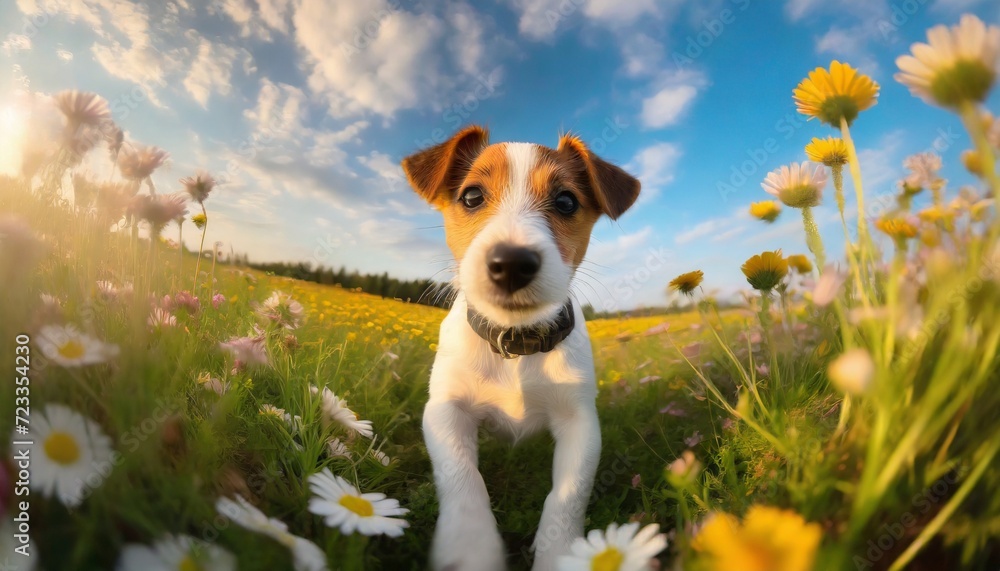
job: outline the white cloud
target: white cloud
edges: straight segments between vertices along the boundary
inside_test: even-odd
[[[56,54],[59,59],[65,62],[69,62],[73,61],[74,57],[73,53],[67,50],[63,49],[57,49]]]
[[[297,136],[301,132],[307,111],[307,98],[303,91],[297,87],[282,83],[276,83],[267,78],[262,78],[256,106],[252,109],[244,110],[244,117],[249,120],[258,136],[264,138],[288,139]]]
[[[0,46],[0,50],[7,56],[31,49],[32,45],[31,39],[28,35],[10,33]]]
[[[665,2],[657,0],[631,0],[627,2],[616,0],[578,0],[570,2],[563,0],[511,0],[512,5],[519,15],[518,27],[521,34],[532,40],[547,40],[556,35],[561,26],[568,26],[567,21],[575,17],[578,12],[594,23],[607,26],[618,27],[633,23],[643,17],[657,17],[661,15],[665,4],[677,5],[676,1]]]
[[[690,85],[681,85],[665,87],[651,97],[644,99],[642,105],[641,118],[644,126],[656,129],[661,128],[675,124],[686,110],[687,110],[697,94],[697,89]]]
[[[640,203],[646,202],[657,196],[661,188],[674,181],[674,168],[682,154],[681,150],[676,144],[667,142],[659,142],[644,148],[637,152],[625,168],[629,172],[634,174],[642,184],[639,200]]]
[[[642,32],[622,38],[620,42],[626,75],[636,77],[653,75],[660,70],[662,61],[664,57],[664,46],[658,41]]]
[[[399,110],[433,106],[450,93],[467,89],[486,67],[485,56],[499,51],[485,49],[485,22],[470,8],[460,3],[446,8],[448,16],[439,16],[429,11],[411,12],[385,0],[373,0],[367,3],[347,2],[330,3],[323,0],[303,0],[297,7],[293,18],[296,41],[304,54],[310,89],[324,98],[333,117],[342,118],[373,114],[390,118]]]
[[[203,37],[199,42],[197,54],[183,82],[184,87],[193,98],[203,107],[207,107],[209,97],[213,94],[228,95],[231,91],[231,79],[233,65],[237,57],[241,52],[234,47],[218,43],[213,43]]]
[[[222,0],[221,4],[215,7],[230,18],[239,28],[241,37],[255,37],[265,41],[272,41],[272,30],[285,34],[289,32],[288,21],[291,10],[291,0]]]

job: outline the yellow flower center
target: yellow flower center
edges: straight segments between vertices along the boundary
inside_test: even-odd
[[[202,571],[202,566],[190,555],[188,555],[183,558],[178,565],[178,571]]]
[[[348,495],[344,495],[339,501],[340,505],[341,505],[352,512],[362,517],[372,517],[374,514],[374,509],[372,503],[360,497]]]
[[[785,188],[780,191],[779,198],[788,206],[794,208],[800,208],[816,206],[819,204],[820,196],[818,188],[813,184],[802,184]]]
[[[984,100],[995,79],[995,73],[986,66],[979,60],[959,60],[951,68],[938,72],[931,83],[930,90],[934,100],[944,106],[958,108],[963,102],[980,102]]]
[[[58,347],[58,353],[64,358],[72,360],[77,360],[84,356],[85,350],[83,344],[76,340],[70,340]]]
[[[591,571],[618,571],[624,559],[624,555],[617,549],[613,547],[609,547],[597,555],[592,559],[591,566]]]
[[[44,449],[47,456],[54,461],[62,465],[69,465],[74,463],[80,458],[80,450],[75,438],[70,434],[63,432],[54,432],[44,441]]]

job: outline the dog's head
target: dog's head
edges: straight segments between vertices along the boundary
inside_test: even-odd
[[[512,328],[551,320],[568,298],[571,278],[587,251],[592,227],[603,213],[615,220],[636,201],[641,183],[620,168],[595,156],[578,137],[564,135],[555,149],[528,143],[489,143],[487,130],[473,125],[458,132],[451,139],[403,159],[402,166],[412,187],[427,201],[443,213],[447,244],[459,263],[458,281],[470,305],[491,321]]]

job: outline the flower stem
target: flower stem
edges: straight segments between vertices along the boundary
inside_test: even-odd
[[[803,223],[805,228],[807,245],[815,257],[819,268],[824,268],[826,264],[824,247],[818,231],[818,227],[813,216],[811,206],[802,208]]]
[[[960,115],[981,159],[983,177],[989,186],[991,194],[995,199],[1000,192],[1000,177],[997,173],[995,161],[996,157],[986,135],[983,123],[978,111],[976,104],[970,101],[965,101],[960,108]]]
[[[858,155],[856,147],[851,136],[847,121],[841,117],[840,127],[842,137],[847,147],[849,168],[855,190],[858,209],[857,229],[858,233],[858,256],[861,283],[870,284],[868,273],[868,264],[871,253],[870,241],[865,214],[863,184]],[[858,293],[867,301],[868,296],[866,291],[863,289]]]
[[[197,296],[198,281],[200,269],[200,265],[205,238],[207,231],[207,222],[208,224],[207,214],[203,202],[200,205],[205,218],[202,229],[202,233],[198,253],[198,258],[196,264],[196,269],[194,277],[194,285],[192,293]]]

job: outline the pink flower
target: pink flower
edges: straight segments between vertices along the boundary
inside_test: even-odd
[[[633,477],[631,481],[631,484],[633,488],[637,488],[641,483],[641,474],[636,473]]]
[[[94,93],[71,90],[58,93],[54,97],[56,104],[67,120],[69,127],[73,130],[80,125],[98,125],[103,121],[111,117],[107,101],[102,97]]]
[[[146,195],[138,195],[133,199],[130,209],[136,216],[148,222],[157,232],[172,221],[185,216],[187,211],[186,200],[184,196],[179,194],[150,196]]]
[[[675,402],[672,402],[665,407],[663,407],[658,411],[662,414],[667,414],[678,417],[683,417],[687,416],[687,412]]]
[[[692,448],[696,446],[704,440],[703,435],[699,431],[695,431],[691,436],[684,439],[684,441],[687,446]]]
[[[211,300],[212,305],[214,309],[218,309],[226,300],[226,296],[221,293],[216,293]]]
[[[199,298],[186,291],[181,291],[175,295],[172,301],[172,310],[183,309],[190,315],[196,315],[200,309]]]
[[[123,148],[119,155],[118,164],[122,176],[127,179],[141,181],[149,178],[156,169],[163,165],[169,155],[166,151],[153,146],[137,146],[133,148]]]
[[[270,365],[264,337],[259,335],[254,337],[239,337],[233,338],[226,342],[220,343],[219,348],[228,352],[234,357],[234,371],[238,372],[244,369],[249,365]]]
[[[841,288],[846,280],[846,276],[837,271],[834,266],[828,265],[823,271],[821,276],[814,289],[812,295],[814,304],[821,307],[825,306],[832,302],[839,294]]]
[[[195,177],[186,177],[179,180],[185,186],[185,190],[195,202],[201,203],[208,198],[209,193],[212,191],[216,183],[215,179],[207,173],[203,172],[199,172]]]

